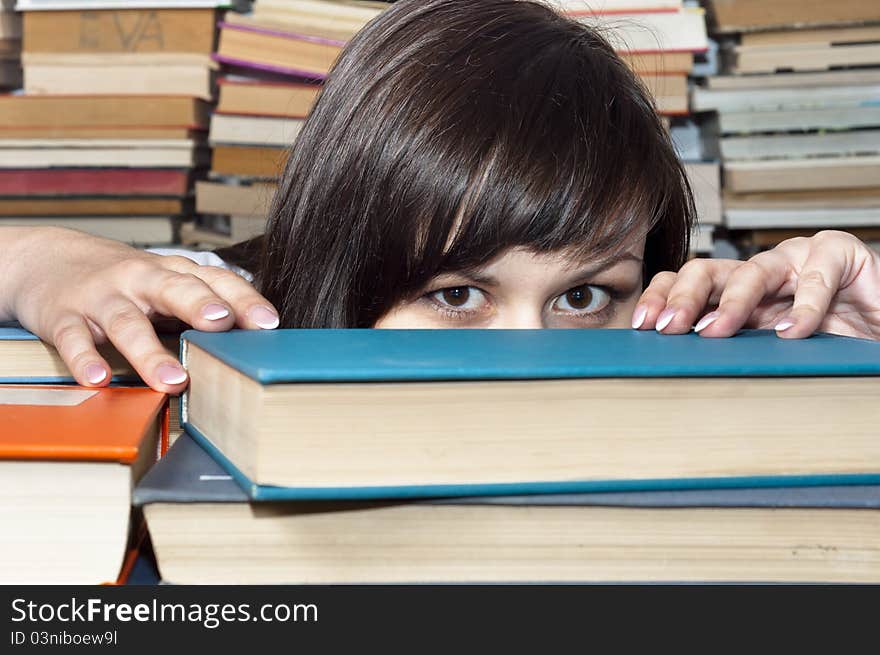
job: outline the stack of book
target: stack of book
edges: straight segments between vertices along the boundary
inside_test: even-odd
[[[230,13],[220,25],[220,35],[215,60],[224,66],[219,86],[219,102],[211,120],[210,139],[212,158],[209,179],[196,185],[196,209],[199,215],[199,228],[183,230],[183,241],[188,244],[220,245],[239,242],[262,233],[277,183],[291,147],[332,64],[347,41],[370,20],[379,14],[388,4],[351,0],[257,0],[248,14]]]
[[[713,127],[724,166],[724,216],[726,225],[738,237],[745,256],[792,236],[808,235],[827,228],[848,230],[868,241],[880,240],[880,24],[880,4],[867,0],[836,3],[803,3],[791,0],[769,3],[756,0],[712,0],[713,28],[723,42],[722,53],[727,74],[709,78],[693,95],[693,106],[697,111],[718,113]]]
[[[0,98],[0,184],[2,224],[58,224],[140,245],[174,243],[179,222],[192,213],[193,174],[208,163],[205,136],[214,87],[212,54],[216,38],[217,0],[162,0],[85,2],[74,0],[20,0],[17,5],[23,20],[23,53],[24,93]]]
[[[772,332],[750,331],[726,341],[618,330],[459,331],[455,330],[282,330],[270,332],[184,333],[182,354],[191,378],[184,409],[186,433],[135,488],[134,503],[143,507],[162,579],[172,583],[377,583],[662,581],[763,582],[880,582],[880,442],[876,437],[880,383],[880,343],[823,335],[795,342],[779,340]]]
[[[21,51],[21,23],[20,18],[14,11],[15,0],[0,0],[0,89],[15,89],[20,87],[21,81],[20,55]]]
[[[0,579],[6,584],[90,584],[124,582],[144,534],[142,519],[131,508],[131,488],[155,461],[168,442],[169,416],[165,395],[137,385],[138,378],[116,350],[106,347],[100,348],[113,369],[114,386],[98,390],[77,387],[57,352],[18,326],[0,325],[0,495],[0,518],[5,536],[0,541]]]
[[[684,6],[683,0],[600,0],[588,3],[581,0],[554,0],[553,4],[568,14],[600,29],[637,74],[654,99],[657,109],[671,130],[694,191],[699,223],[692,237],[691,247],[692,255],[711,254],[713,247],[713,231],[721,221],[720,190],[720,166],[715,157],[701,149],[698,136],[694,141],[691,133],[700,131],[690,119],[689,96],[689,77],[695,74],[695,57],[704,55],[709,45],[704,11],[698,7]]]

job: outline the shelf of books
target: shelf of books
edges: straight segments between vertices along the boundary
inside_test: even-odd
[[[710,27],[719,44],[724,73],[708,77],[693,93],[693,110],[706,117],[706,131],[723,161],[723,191],[724,223],[743,256],[774,246],[782,240],[828,228],[850,231],[878,248],[880,238],[880,3],[864,0],[835,3],[804,3],[793,0],[708,0]]]
[[[192,215],[193,183],[210,161],[205,141],[217,65],[211,59],[216,37],[219,2],[89,2],[20,0],[16,5],[21,37],[23,88],[0,98],[0,224],[61,225],[140,245],[158,245],[176,242],[181,221]]]

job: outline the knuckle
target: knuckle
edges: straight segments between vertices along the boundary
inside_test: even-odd
[[[704,272],[709,268],[709,264],[707,260],[703,259],[691,259],[682,266],[679,271],[679,275],[691,275]]]
[[[820,288],[826,290],[831,290],[830,286],[822,272],[818,270],[812,270],[802,274],[799,278],[799,286],[806,286]]]
[[[137,328],[141,324],[146,316],[134,308],[127,308],[121,309],[113,313],[109,319],[107,325],[107,333],[115,335],[126,334]]]
[[[170,268],[179,271],[191,271],[199,266],[189,258],[178,255],[166,255],[161,257],[161,261],[164,267]]]
[[[58,351],[65,350],[70,346],[72,342],[75,342],[78,331],[76,326],[70,322],[57,327],[52,333],[52,341]]]
[[[653,276],[649,286],[652,286],[656,284],[661,284],[665,282],[672,282],[677,277],[677,273],[669,271],[661,271]]]

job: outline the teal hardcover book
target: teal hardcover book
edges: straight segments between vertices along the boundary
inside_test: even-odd
[[[786,341],[767,331],[746,331],[731,339],[706,339],[694,334],[674,336],[628,330],[282,330],[269,332],[183,333],[182,356],[192,378],[182,412],[186,429],[216,457],[253,499],[349,499],[591,492],[639,490],[867,484],[880,483],[880,343],[827,335]]]

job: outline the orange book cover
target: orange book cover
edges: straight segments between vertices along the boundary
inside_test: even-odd
[[[166,395],[147,388],[111,387],[96,389],[71,386],[23,385],[1,385],[0,390],[0,459],[116,461],[129,464],[136,460],[140,445],[149,427],[158,420],[161,427],[163,446],[167,441],[167,424]]]

